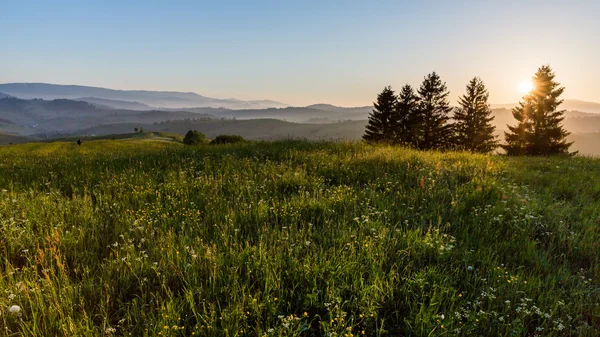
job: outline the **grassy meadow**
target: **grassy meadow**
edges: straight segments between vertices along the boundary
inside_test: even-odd
[[[286,141],[191,147],[174,142],[137,139],[86,141],[80,148],[72,142],[34,143],[0,148],[0,336],[530,336],[599,336],[600,325],[600,160],[588,158],[514,158],[456,153],[420,152],[406,149],[350,143]]]

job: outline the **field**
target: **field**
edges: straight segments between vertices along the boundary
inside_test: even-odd
[[[172,142],[135,139],[86,141],[80,148],[72,142],[34,143],[0,148],[0,335],[15,336],[501,336],[597,336],[600,329],[600,160],[587,158],[513,158],[455,153],[424,152],[352,143],[286,141],[191,147]]]

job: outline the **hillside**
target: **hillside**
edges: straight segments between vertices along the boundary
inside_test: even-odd
[[[33,141],[37,140],[35,138],[17,135],[9,133],[0,132],[0,145],[15,144],[19,144]]]
[[[184,135],[189,129],[194,129],[206,134],[209,138],[213,138],[220,134],[238,134],[247,139],[284,139],[288,138],[314,140],[360,140],[364,132],[366,121],[362,120],[333,123],[294,123],[273,119],[228,120],[218,119],[193,119],[191,120],[175,120],[160,122],[153,124],[137,124],[133,123],[117,124],[107,124],[76,131],[75,135],[102,135],[127,133],[136,127],[142,127],[146,130],[169,132]],[[585,132],[574,133],[567,138],[575,143],[571,149],[578,152],[582,155],[589,155],[600,156],[600,132],[594,131],[596,127],[600,128],[600,117],[594,117],[587,121],[583,118],[567,119],[565,123],[568,129],[588,130]],[[501,140],[506,126],[498,125],[497,135]],[[505,115],[507,122],[509,115]]]
[[[173,142],[130,140],[89,141],[80,146],[73,143],[33,143],[0,148],[0,248],[2,328],[7,335],[84,336],[231,336],[234,330],[241,336],[535,336],[595,336],[600,329],[600,230],[600,160],[585,158],[514,158],[453,153],[421,152],[355,143],[264,142],[219,146],[183,146]],[[19,305],[19,314],[9,313],[5,308]]]
[[[134,127],[142,127],[146,130],[159,131],[183,134],[192,129],[202,132],[212,139],[220,134],[238,134],[247,139],[264,139],[303,138],[312,140],[327,139],[353,139],[361,136],[364,129],[365,121],[356,121],[322,124],[312,124],[292,123],[274,119],[227,120],[219,119],[197,119],[195,120],[177,120],[161,122],[154,124],[108,124],[81,130],[76,134],[85,135],[101,135],[128,132]]]
[[[114,100],[106,99],[91,97],[84,97],[76,99],[78,101],[84,101],[95,105],[99,107],[106,107],[114,109],[137,110],[154,110],[155,108],[145,104],[137,102],[123,101]]]
[[[596,113],[600,114],[600,103],[583,101],[574,99],[565,99],[563,103],[561,104],[560,108],[565,110],[574,111],[584,111],[590,113]],[[510,104],[493,104],[491,105],[493,109],[511,109],[519,104],[515,103],[512,103]]]
[[[37,99],[27,100],[15,98],[0,99],[0,131],[18,133],[23,135],[40,134],[50,134],[70,132],[99,125],[113,123],[153,123],[172,119],[207,118],[214,116],[182,111],[143,111],[108,108],[82,101],[64,99],[48,100]]]
[[[220,99],[202,96],[195,93],[189,92],[153,91],[139,90],[119,90],[95,87],[75,85],[62,85],[43,83],[6,83],[0,85],[0,91],[13,96],[24,99],[30,99],[39,98],[48,100],[59,99],[76,99],[82,97],[91,97],[97,99],[103,99],[121,101],[139,102],[153,107],[178,108],[193,106],[235,108],[256,108],[283,107],[287,105],[275,101],[263,100],[245,101],[234,99]]]

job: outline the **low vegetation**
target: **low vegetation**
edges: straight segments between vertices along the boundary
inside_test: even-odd
[[[238,135],[220,135],[211,141],[211,144],[216,144],[214,145],[223,144],[230,144],[241,143],[245,142],[245,140],[242,136]]]
[[[183,139],[183,143],[187,145],[197,145],[204,144],[208,143],[208,141],[203,133],[199,132],[195,130],[191,130],[186,133],[186,134]]]
[[[0,148],[0,334],[11,336],[448,336],[595,336],[600,329],[600,161],[588,158],[514,157],[417,151],[356,143],[300,142],[256,142],[217,146],[181,146],[175,143],[136,139],[87,141],[80,147],[72,143],[34,143]]]

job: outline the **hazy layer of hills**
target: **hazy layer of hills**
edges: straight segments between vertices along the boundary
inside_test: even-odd
[[[572,111],[577,111],[591,113],[600,113],[600,103],[590,102],[572,99],[567,99],[561,104],[560,108],[565,110]],[[511,104],[492,104],[491,107],[493,109],[511,109],[519,104],[513,103]]]
[[[195,93],[189,92],[148,91],[142,90],[117,90],[104,88],[74,85],[61,85],[42,83],[9,83],[5,84],[0,84],[0,92],[20,98],[27,99],[39,98],[49,100],[61,98],[76,99],[83,97],[116,101],[136,102],[148,105],[153,108],[166,108],[199,107],[220,107],[234,109],[241,109],[279,107],[285,107],[285,104],[273,101],[265,100],[259,100],[245,101],[234,99],[220,99],[202,96]],[[106,105],[117,108],[124,108],[121,106],[113,106],[110,102],[104,101]]]
[[[362,136],[368,115],[372,110],[371,106],[346,108],[327,104],[316,104],[303,107],[290,107],[283,105],[279,107],[236,109],[224,107],[191,105],[221,101],[236,102],[236,107],[257,104],[269,104],[273,101],[260,101],[216,100],[191,93],[136,91],[125,91],[77,86],[62,86],[42,84],[0,84],[0,144],[16,143],[36,139],[66,136],[105,135],[132,132],[134,128],[183,134],[193,128],[206,134],[209,138],[222,134],[239,134],[249,139],[295,138],[318,139],[358,139]],[[572,133],[571,140],[575,141],[574,149],[586,154],[600,154],[600,104],[566,99],[561,107],[568,110],[565,114],[564,126]],[[509,109],[516,104],[492,105],[498,135],[502,135],[507,124],[514,125],[515,121]],[[170,101],[171,108],[156,109],[151,103],[159,101],[163,104]]]
[[[46,100],[36,99],[28,100],[10,97],[0,99],[0,131],[25,135],[63,133],[68,132],[75,133],[81,129],[104,124],[119,123],[151,123],[174,119],[203,118],[215,117],[196,113],[181,111],[144,111],[120,109],[115,109],[96,105],[86,102],[66,99]]]
[[[102,108],[122,109],[133,110],[151,110],[156,109],[148,105],[137,102],[123,101],[106,99],[93,97],[83,97],[81,98],[75,99],[79,101],[84,101]]]

